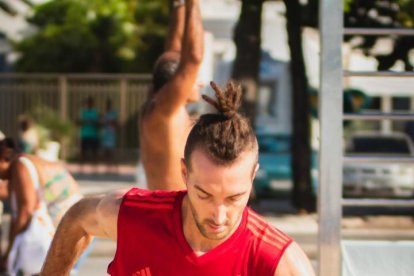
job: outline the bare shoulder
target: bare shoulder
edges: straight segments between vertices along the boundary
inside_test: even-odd
[[[117,236],[117,226],[118,214],[122,201],[124,194],[130,189],[120,189],[109,193],[103,196],[97,206],[96,210],[98,219],[101,226],[103,230],[109,238],[116,240]]]
[[[314,276],[315,274],[312,266],[309,259],[304,252],[296,242],[292,242],[285,251],[278,265],[274,275],[277,276]]]
[[[105,216],[112,215],[117,215],[124,195],[129,189],[120,189],[108,193],[102,197],[97,207],[97,211],[101,214]]]
[[[24,155],[21,155],[12,162],[11,167],[12,181],[10,181],[10,185],[14,190],[25,189],[29,189],[34,190],[34,187],[32,183],[32,178],[30,177],[30,173],[28,169],[25,164],[21,162],[19,158]]]

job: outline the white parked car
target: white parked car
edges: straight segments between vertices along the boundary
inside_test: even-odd
[[[398,197],[413,197],[414,193],[414,164],[388,163],[356,163],[352,164],[345,164],[343,170],[343,188],[344,196],[349,197],[371,196]],[[407,157],[414,157],[414,147],[413,143],[409,137],[402,133],[380,134],[382,133],[362,133],[353,135],[348,141],[346,150],[347,155],[356,156],[372,156]]]

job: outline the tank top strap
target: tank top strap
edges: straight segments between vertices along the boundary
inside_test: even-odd
[[[40,193],[41,193],[39,176],[36,168],[32,161],[29,158],[22,156],[17,159],[28,169],[30,177],[34,186],[37,196],[37,200],[41,202],[41,206],[43,204]],[[12,216],[15,217],[17,216],[17,202],[15,194],[12,191],[11,196],[11,202]]]
[[[40,187],[40,181],[38,173],[36,168],[32,161],[28,158],[26,157],[19,157],[19,159],[18,159],[28,170],[32,181],[36,191],[39,191]]]

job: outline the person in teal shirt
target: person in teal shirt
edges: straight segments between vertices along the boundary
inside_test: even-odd
[[[107,172],[111,173],[111,172],[115,173],[118,172],[117,162],[116,147],[117,140],[118,118],[118,113],[112,107],[112,101],[108,98],[106,102],[106,112],[103,116],[101,123],[102,127],[101,132],[101,146],[103,151],[103,155],[104,159],[108,165],[107,168]]]
[[[94,101],[92,97],[88,97],[86,100],[86,105],[80,112],[80,127],[81,151],[81,155],[82,161],[91,161],[96,160],[99,147],[99,114],[94,106]]]

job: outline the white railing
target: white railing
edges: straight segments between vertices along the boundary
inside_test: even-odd
[[[118,148],[122,153],[129,149],[138,147],[138,137],[137,121],[141,106],[145,100],[150,80],[150,75],[122,74],[0,74],[0,130],[9,136],[16,137],[18,129],[17,120],[19,115],[26,113],[35,107],[44,105],[56,110],[61,117],[76,122],[83,102],[89,96],[94,97],[96,109],[103,114],[105,110],[105,103],[107,99],[111,99],[114,110],[118,111],[120,126],[118,136]],[[73,156],[77,150],[71,149],[68,153]]]

